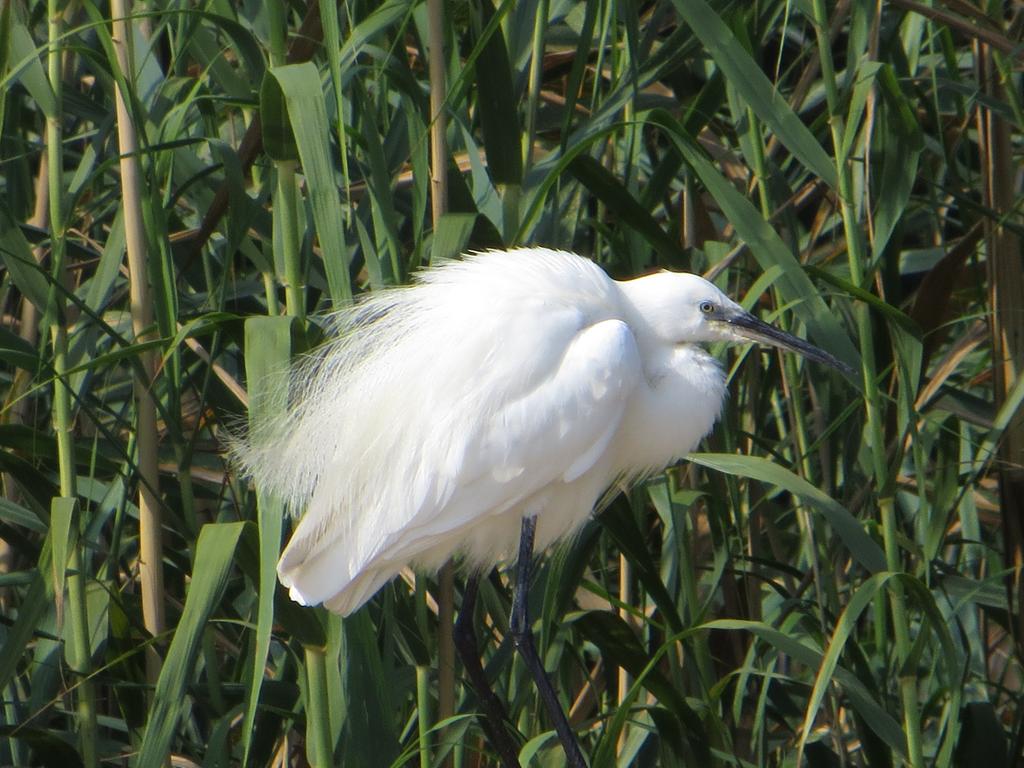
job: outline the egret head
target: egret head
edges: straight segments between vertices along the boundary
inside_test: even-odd
[[[814,361],[831,366],[847,374],[853,373],[851,368],[824,350],[762,321],[733,301],[710,282],[694,274],[663,271],[621,284],[627,298],[647,331],[660,342],[674,344],[724,341],[734,343],[760,343],[792,351]]]

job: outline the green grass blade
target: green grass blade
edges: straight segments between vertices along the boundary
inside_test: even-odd
[[[865,531],[860,523],[841,505],[822,491],[787,469],[762,457],[730,454],[692,453],[687,456],[688,461],[728,474],[755,479],[788,490],[822,513],[858,562],[871,572],[877,572],[885,569],[886,562],[884,554],[879,546]]]
[[[32,248],[16,224],[4,210],[0,209],[0,256],[12,279],[21,292],[26,295],[39,310],[46,310],[50,283],[32,255]]]
[[[35,45],[27,28],[19,20],[10,25],[9,36],[10,48],[6,55],[6,64],[10,71],[0,72],[4,76],[0,83],[0,91],[6,91],[12,82],[20,82],[30,94],[46,117],[55,117],[58,108],[54,94],[39,56],[40,51]]]
[[[906,745],[901,725],[879,703],[855,675],[842,667],[836,667],[834,679],[843,687],[853,706],[875,732],[898,754],[906,756]],[[775,628],[760,622],[724,619],[701,624],[701,629],[715,629],[751,632],[771,644],[797,662],[816,670],[822,662],[823,655],[821,651]]]
[[[501,185],[519,185],[522,181],[522,149],[520,137],[520,123],[517,105],[517,91],[513,81],[511,67],[502,28],[489,25],[494,13],[488,0],[478,6],[483,10],[482,24],[493,31],[486,39],[482,38],[476,43],[480,47],[480,54],[475,63],[476,81],[479,92],[480,105],[479,114],[490,174],[494,183]]]
[[[208,524],[201,529],[196,548],[195,564],[185,605],[162,668],[136,764],[140,766],[161,766],[167,758],[181,716],[185,709],[186,688],[193,675],[195,662],[210,615],[218,606],[230,571],[236,548],[246,526],[245,522]]]
[[[277,579],[276,564],[279,555],[285,512],[281,502],[258,492],[257,503],[259,542],[259,582],[256,633],[253,643],[252,674],[247,693],[247,700],[241,733],[244,754],[243,765],[248,765],[254,725],[274,619],[274,599]],[[291,317],[258,317],[247,320],[245,329],[246,371],[250,401],[250,430],[275,417],[277,407],[286,402],[293,321]]]
[[[351,303],[352,293],[348,271],[349,257],[339,210],[340,204],[328,142],[330,130],[319,72],[311,62],[274,68],[269,72],[279,85],[284,97],[303,172],[307,181],[307,189],[317,233],[323,253],[323,259],[332,300],[336,307]]]

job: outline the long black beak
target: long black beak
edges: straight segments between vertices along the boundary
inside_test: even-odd
[[[801,339],[763,322],[747,311],[725,312],[719,321],[729,325],[730,329],[737,337],[757,343],[765,344],[792,351],[816,362],[828,365],[848,375],[854,375],[854,369],[827,352]]]

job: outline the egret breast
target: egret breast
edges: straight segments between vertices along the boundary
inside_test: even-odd
[[[629,405],[616,444],[617,469],[627,475],[660,470],[691,452],[712,429],[719,416],[725,393],[725,375],[720,363],[698,345],[682,344],[645,357],[645,386],[638,387]]]

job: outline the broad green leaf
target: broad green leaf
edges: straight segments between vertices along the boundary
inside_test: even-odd
[[[268,71],[263,80],[260,89],[260,114],[263,144],[264,150],[271,159],[277,161],[291,161],[299,159],[298,149],[285,97],[279,82],[272,71]]]
[[[56,100],[40,58],[41,51],[35,44],[28,29],[18,21],[14,21],[10,27],[9,35],[10,49],[7,53],[7,67],[9,71],[0,70],[0,94],[8,91],[11,82],[20,82],[39,106],[45,116],[51,118],[56,116],[57,112]]]
[[[196,547],[195,563],[183,612],[176,628],[160,674],[139,753],[137,765],[152,766],[162,765],[168,757],[171,742],[186,704],[185,698],[186,688],[193,676],[196,657],[209,618],[220,602],[238,543],[246,524],[237,522],[208,524],[201,529]]]
[[[877,74],[883,65],[877,62],[862,62],[856,71],[856,78],[843,126],[844,131],[837,163],[844,163],[848,161],[849,155],[859,133],[868,98],[875,87]]]
[[[477,215],[469,213],[446,213],[441,216],[433,235],[430,259],[431,264],[437,264],[456,257],[465,251],[477,219]]]
[[[115,215],[96,270],[88,281],[84,297],[86,305],[95,312],[101,312],[108,300],[120,275],[120,268],[124,260],[125,252],[124,207],[120,205]]]
[[[14,283],[26,298],[42,311],[46,310],[49,294],[49,280],[36,262],[30,245],[18,226],[5,211],[0,211],[0,256]]]
[[[339,211],[340,204],[328,142],[330,130],[319,72],[311,62],[273,68],[268,76],[276,81],[287,107],[287,113],[298,154],[307,183],[307,191],[320,244],[332,299],[335,305],[340,307],[351,302],[352,294],[348,270],[349,258]]]
[[[259,540],[259,564],[257,621],[253,649],[253,657],[242,730],[242,742],[245,755],[244,764],[248,764],[252,735],[274,619],[274,599],[277,582],[276,565],[279,556],[285,511],[282,502],[257,490],[257,505]],[[250,429],[257,429],[258,424],[274,418],[287,401],[288,377],[293,319],[289,317],[255,317],[246,321],[245,329],[246,375],[250,400]]]
[[[27,528],[33,532],[43,534],[47,529],[47,523],[31,511],[9,499],[0,498],[0,519],[11,524]]]
[[[873,224],[872,257],[876,261],[881,258],[899,222],[905,219],[904,214],[917,178],[918,165],[924,146],[921,128],[898,82],[891,66],[881,68],[879,76],[882,112],[874,137],[874,144],[881,147],[882,161],[877,187],[878,191]]]
[[[1024,375],[1018,373],[1017,377],[996,414],[992,426],[975,455],[973,471],[979,475],[986,464],[995,455],[996,447],[1013,419],[1024,404]]]
[[[688,461],[725,473],[753,479],[780,487],[796,495],[823,515],[858,562],[870,572],[885,570],[886,562],[882,549],[865,531],[861,524],[842,506],[822,491],[787,469],[762,457],[728,454],[692,453],[687,456]]]
[[[488,24],[496,15],[491,5],[491,0],[483,0],[480,4],[484,23],[491,32],[486,38],[481,37],[477,43],[481,48],[479,57],[475,62],[475,80],[478,90],[478,114],[481,124],[488,164],[493,182],[500,185],[519,185],[522,181],[522,148],[520,134],[520,123],[517,106],[517,95],[502,28]]]
[[[393,678],[381,654],[378,633],[372,622],[368,611],[361,610],[341,620],[340,642],[337,647],[338,659],[342,663],[340,696],[345,708],[343,740],[347,747],[346,756],[355,765],[387,765],[400,751],[399,737],[393,722],[386,715],[393,705],[394,691],[389,684]]]

